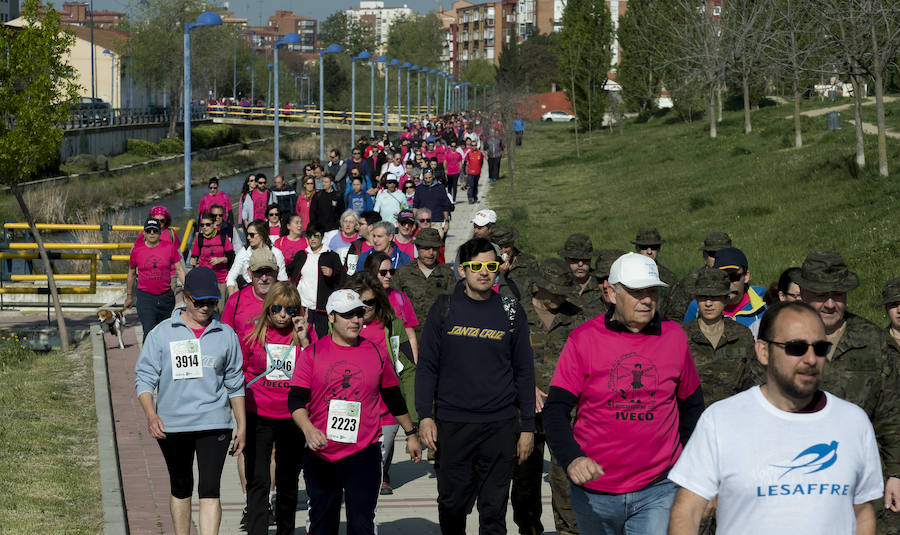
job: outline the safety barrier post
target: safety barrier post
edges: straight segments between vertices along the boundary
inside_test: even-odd
[[[102,271],[105,275],[109,273],[109,268],[110,254],[107,250],[101,253],[102,263]],[[102,222],[100,226],[102,235],[102,239],[103,243],[109,243],[109,236],[110,224],[106,222]]]

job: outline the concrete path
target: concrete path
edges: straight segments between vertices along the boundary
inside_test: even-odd
[[[800,115],[812,117],[822,116],[831,112],[852,110],[854,105],[852,99],[851,102],[840,105],[801,112]],[[878,128],[876,124],[863,122],[863,132],[867,134],[874,135],[878,135]],[[886,128],[885,132],[885,136],[891,138],[900,139],[900,133],[894,131],[890,128]],[[875,97],[870,97],[863,100],[863,106],[875,105]],[[892,102],[898,98],[890,95],[883,98],[885,103]],[[855,119],[848,119],[847,122],[852,125],[855,125]],[[793,114],[786,117],[786,119],[793,119]]]

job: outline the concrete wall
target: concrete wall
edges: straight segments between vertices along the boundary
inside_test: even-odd
[[[63,141],[58,151],[62,162],[65,162],[69,157],[80,154],[103,155],[107,156],[120,154],[126,151],[127,139],[140,139],[156,143],[165,137],[168,131],[168,123],[164,124],[128,125],[104,126],[71,130],[65,131]],[[209,123],[209,120],[193,120],[192,126]],[[178,128],[182,128],[180,121]]]

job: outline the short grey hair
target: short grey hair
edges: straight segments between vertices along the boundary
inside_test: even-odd
[[[352,218],[357,225],[360,223],[359,215],[352,209],[348,209],[343,212],[339,220],[342,224],[344,220],[348,218]]]
[[[372,225],[372,232],[379,228],[384,230],[387,235],[393,236],[396,232],[395,226],[388,221],[380,221]]]
[[[418,211],[417,215],[420,214],[426,214],[430,217],[432,215],[432,211],[427,207],[423,207],[418,209]]]

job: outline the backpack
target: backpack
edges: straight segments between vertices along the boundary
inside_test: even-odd
[[[515,325],[518,301],[514,298],[500,295],[502,305],[507,314],[509,326],[509,331],[511,334],[515,332]],[[437,301],[440,305],[440,324],[442,335],[446,330],[446,323],[449,316],[450,308],[450,302],[451,294],[443,294],[438,297]]]

